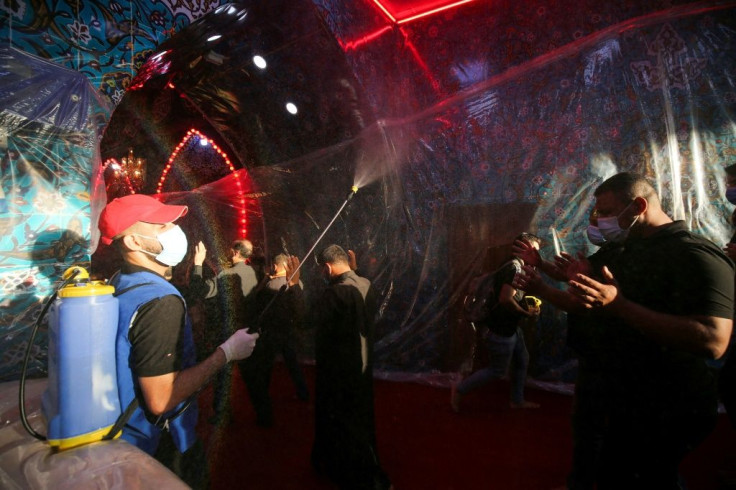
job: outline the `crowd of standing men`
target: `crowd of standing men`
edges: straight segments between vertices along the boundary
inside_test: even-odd
[[[573,468],[567,486],[572,489],[681,489],[677,468],[685,455],[706,438],[715,426],[719,396],[718,378],[711,361],[725,356],[733,332],[735,239],[724,250],[668,217],[653,186],[641,175],[620,172],[597,187],[587,236],[601,249],[589,257],[563,254],[548,262],[539,255],[539,238],[525,233],[514,244],[514,257],[497,287],[509,321],[494,327],[496,352],[504,359],[491,369],[468,379],[453,390],[452,403],[457,412],[461,394],[517,365],[511,407],[534,408],[522,395],[528,357],[517,319],[540,313],[520,304],[528,293],[570,313],[569,339],[580,360],[573,420]],[[167,205],[149,196],[133,195],[113,200],[102,212],[99,224],[103,242],[116,247],[125,263],[112,281],[120,301],[120,320],[117,339],[118,383],[123,411],[129,403],[133,412],[121,436],[162,461],[194,488],[207,487],[207,473],[188,470],[205,467],[203,450],[194,430],[197,418],[196,395],[214,376],[216,423],[227,418],[229,363],[237,360],[256,412],[258,425],[273,425],[268,388],[274,359],[280,352],[287,364],[300,400],[310,396],[293,348],[293,329],[304,324],[315,327],[315,437],[311,456],[313,467],[344,489],[389,489],[392,484],[380,464],[376,449],[373,397],[373,334],[379,299],[370,281],[357,275],[355,254],[332,244],[315,256],[327,286],[310,306],[305,305],[299,258],[283,254],[273,258],[270,272],[261,280],[248,262],[254,247],[246,239],[232,243],[231,266],[207,281],[201,273],[206,251],[201,241],[196,247],[189,293],[211,300],[229,295],[244,301],[234,308],[244,316],[218,317],[212,348],[197,355],[187,308],[181,293],[169,283],[171,268],[181,262],[188,249],[186,234],[173,222],[187,213],[187,207]],[[731,355],[720,374],[720,395],[733,418],[734,363]],[[727,168],[728,197],[736,203],[736,166]],[[542,273],[567,284],[559,288],[542,279]],[[214,303],[212,312],[231,310],[234,304]]]

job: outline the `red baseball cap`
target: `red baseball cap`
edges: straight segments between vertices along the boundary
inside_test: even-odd
[[[107,204],[100,215],[98,227],[101,233],[101,239],[104,244],[109,245],[117,235],[122,233],[138,221],[150,223],[163,224],[172,222],[186,214],[188,210],[188,206],[165,204],[151,196],[139,194],[132,194],[123,197],[117,198]]]

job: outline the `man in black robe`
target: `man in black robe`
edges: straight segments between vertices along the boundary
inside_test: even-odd
[[[312,463],[316,470],[325,474],[343,489],[391,489],[390,480],[380,466],[376,449],[373,391],[373,334],[374,320],[378,311],[378,297],[369,280],[358,276],[350,266],[355,264],[354,254],[348,255],[339,245],[329,245],[316,258],[329,285],[312,307],[310,318],[315,329],[315,354],[316,366],[315,389],[315,438],[312,451]]]

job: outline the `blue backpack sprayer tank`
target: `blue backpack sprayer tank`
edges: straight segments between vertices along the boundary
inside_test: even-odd
[[[103,281],[90,281],[87,271],[81,267],[71,267],[63,275],[64,282],[46,303],[31,335],[24,363],[20,394],[21,419],[26,430],[38,439],[45,440],[53,447],[61,450],[119,436],[118,420],[121,412],[116,380],[116,361],[115,348],[118,319],[118,299],[113,296],[114,288]],[[48,309],[49,314],[48,385],[42,399],[42,412],[47,423],[47,437],[36,433],[27,422],[24,409],[24,379],[31,345],[37,328]]]

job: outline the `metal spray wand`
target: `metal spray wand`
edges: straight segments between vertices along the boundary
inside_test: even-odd
[[[271,306],[280,295],[287,289],[290,282],[305,262],[307,258],[311,255],[319,243],[338,217],[351,199],[354,197],[358,190],[358,186],[353,185],[345,200],[332,219],[314,243],[297,267],[286,280],[285,284],[280,288],[277,294],[273,296],[269,302],[259,315],[255,327],[255,331],[260,331],[260,326],[262,319]]]

